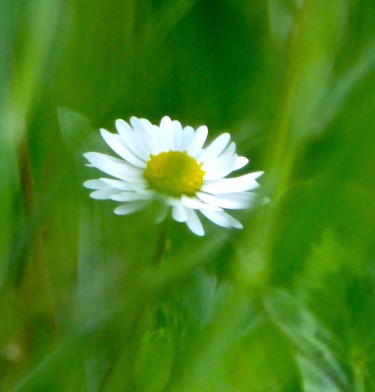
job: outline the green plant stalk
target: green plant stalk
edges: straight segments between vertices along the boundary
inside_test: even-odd
[[[168,214],[164,221],[161,223],[161,227],[157,241],[153,257],[152,264],[157,266],[160,265],[168,245],[169,233],[171,222],[172,221],[171,212],[168,212]]]
[[[27,292],[25,297],[25,301],[36,301],[31,308],[44,314],[52,331],[54,331],[56,326],[56,317],[55,302],[53,297],[48,268],[45,257],[43,237],[39,226],[33,241],[31,242],[29,250],[29,266],[25,265],[25,271],[21,272],[23,286],[25,286]],[[35,192],[28,143],[25,136],[19,143],[17,151],[21,193],[27,225],[30,223],[36,211]],[[26,281],[31,279],[31,283]]]

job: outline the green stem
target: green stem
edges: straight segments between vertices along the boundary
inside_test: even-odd
[[[270,173],[274,173],[278,169],[278,174],[274,174],[273,185],[276,198],[282,195],[288,187],[293,166],[296,154],[299,147],[299,142],[293,134],[291,119],[291,115],[293,108],[293,103],[298,86],[298,77],[301,71],[301,47],[304,45],[303,38],[309,14],[311,0],[307,0],[297,15],[297,21],[293,32],[290,38],[288,52],[288,64],[282,93],[280,101],[279,111],[276,117],[274,127],[276,131],[271,151],[269,151]]]
[[[161,262],[166,250],[168,242],[169,236],[169,231],[172,219],[170,211],[167,216],[161,225],[161,230],[160,230],[156,245],[155,250],[152,261],[154,265],[158,266]]]
[[[132,285],[135,290],[127,293],[128,300],[122,313],[127,318],[121,334],[123,339],[118,350],[115,352],[114,357],[104,378],[98,390],[102,392],[106,391],[133,390],[134,386],[134,358],[138,350],[139,338],[139,328],[148,305],[148,296],[147,291],[139,288],[143,285],[137,281],[137,272],[134,273]],[[152,266],[159,266],[165,253],[169,236],[169,231],[172,218],[170,211],[161,225],[159,234],[157,239],[154,253],[152,256]]]
[[[28,304],[26,308],[30,311],[43,314],[53,336],[55,334],[56,318],[55,304],[52,292],[47,264],[45,258],[44,242],[40,227],[37,227],[35,235],[29,245],[27,261],[16,267],[21,269],[18,274],[22,284],[21,293],[24,297],[23,301]],[[27,224],[31,226],[37,212],[35,196],[35,191],[28,143],[26,133],[24,133],[24,137],[20,140],[17,150],[21,192],[25,215]],[[30,309],[30,300],[32,297],[33,306]]]

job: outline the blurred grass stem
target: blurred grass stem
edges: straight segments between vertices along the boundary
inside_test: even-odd
[[[29,253],[32,263],[28,272],[32,275],[26,277],[26,271],[21,271],[21,280],[29,279],[33,280],[31,289],[35,291],[34,295],[28,291],[25,299],[30,302],[30,298],[37,299],[38,304],[33,304],[32,309],[36,305],[41,307],[36,310],[46,314],[50,328],[55,329],[55,309],[48,269],[45,258],[44,245],[41,230],[42,229],[38,228],[34,239],[30,245]],[[26,136],[20,140],[17,150],[18,161],[21,193],[27,224],[30,224],[36,211],[35,191],[30,156],[29,147]]]
[[[42,91],[40,87],[44,72],[49,69],[49,57],[53,48],[53,41],[57,28],[59,16],[60,0],[38,0],[29,7],[28,18],[24,21],[29,33],[19,44],[19,48],[14,47],[12,53],[14,57],[13,72],[10,85],[7,105],[9,106],[8,125],[17,146],[17,156],[21,196],[26,223],[26,228],[31,230],[34,219],[39,211],[34,182],[30,152],[28,125]],[[56,329],[56,312],[45,254],[41,224],[36,227],[35,232],[21,260],[12,260],[16,269],[16,277],[20,278],[21,287],[20,294],[20,303],[25,311],[24,319],[26,336],[26,350],[33,345],[39,334],[46,330],[52,342]],[[44,320],[41,324],[38,319]]]
[[[297,17],[297,22],[295,27],[289,40],[288,61],[284,85],[280,100],[280,109],[275,121],[275,141],[271,144],[270,161],[271,173],[277,173],[277,178],[272,179],[276,198],[283,194],[288,187],[292,168],[299,145],[298,140],[293,139],[291,121],[294,99],[298,85],[298,78],[300,70],[300,63],[301,57],[299,53],[304,44],[303,35],[304,30],[307,26],[307,20],[309,16],[309,12],[311,0],[307,0],[301,8]]]

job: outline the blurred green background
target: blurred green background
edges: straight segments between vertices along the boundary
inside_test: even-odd
[[[375,270],[374,266],[375,200],[375,1],[365,0],[1,0],[0,23],[0,391],[96,391],[180,392],[375,391]],[[251,158],[250,171],[265,170],[259,193],[271,199],[269,203],[238,214],[246,229],[239,231],[225,230],[204,221],[207,235],[198,239],[179,223],[172,224],[166,255],[158,269],[150,262],[161,226],[151,222],[146,212],[120,218],[112,213],[115,203],[91,200],[82,185],[83,180],[97,177],[99,173],[86,167],[82,154],[87,151],[109,151],[99,137],[99,126],[113,131],[115,118],[129,119],[133,115],[158,123],[165,114],[189,126],[208,125],[211,140],[222,131],[230,131],[240,154]]]

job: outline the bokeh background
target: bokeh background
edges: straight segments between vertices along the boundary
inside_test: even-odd
[[[16,391],[261,392],[265,391],[360,392],[375,391],[375,285],[374,250],[375,216],[375,2],[371,0],[1,0],[0,25],[0,391]],[[222,229],[205,220],[206,236],[198,239],[181,224],[173,222],[164,259],[158,268],[151,261],[161,227],[150,220],[148,211],[121,218],[113,214],[114,202],[91,200],[81,182],[99,174],[86,166],[82,154],[87,151],[109,152],[98,134],[99,126],[113,131],[115,118],[129,119],[133,115],[158,123],[164,114],[191,126],[208,125],[211,141],[219,132],[230,131],[240,154],[251,158],[250,171],[265,170],[259,194],[270,200],[238,215],[246,228],[241,231]]]

